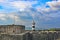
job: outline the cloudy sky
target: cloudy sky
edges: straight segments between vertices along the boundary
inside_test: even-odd
[[[34,18],[34,20],[36,24],[36,29],[41,29],[54,28],[60,28],[60,0],[0,0],[0,25],[14,24],[21,25],[25,25],[26,27],[26,29],[31,29],[32,25],[32,21]]]

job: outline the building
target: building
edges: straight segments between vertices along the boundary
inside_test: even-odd
[[[0,40],[60,40],[60,31],[39,31],[35,30],[35,23],[33,19],[32,26],[32,30],[27,30],[29,31],[25,30],[25,26],[23,25],[13,25],[15,24],[11,25],[0,25]]]
[[[35,31],[35,23],[33,19],[32,24],[32,30]]]
[[[25,31],[25,26],[23,25],[16,25],[12,24],[14,25],[0,25],[0,33],[4,33],[11,34],[17,34],[21,33]]]

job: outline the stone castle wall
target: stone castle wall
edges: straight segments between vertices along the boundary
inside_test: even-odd
[[[0,33],[4,33],[11,34],[16,33],[14,34],[19,34],[23,32],[24,32],[25,28],[25,26],[21,25],[0,25]]]
[[[47,32],[49,33],[43,32],[25,32],[27,33],[15,34],[0,34],[0,40],[60,40],[60,32],[56,33],[58,32],[51,33],[53,32]]]
[[[60,40],[60,31],[27,31],[25,30],[25,26],[21,25],[0,25],[0,40]]]

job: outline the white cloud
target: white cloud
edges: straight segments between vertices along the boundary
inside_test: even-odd
[[[33,2],[27,1],[12,1],[14,2],[9,2],[9,5],[10,3],[12,7],[17,9],[21,11],[23,13],[20,13],[20,16],[28,17],[31,16],[35,19],[39,19],[42,20],[40,19],[49,20],[52,18],[60,17],[59,14],[60,16],[60,14],[56,12],[57,13],[53,12],[51,11],[59,10],[59,7],[57,6],[60,6],[60,1],[54,1],[45,3],[49,6],[49,8],[43,7],[45,8],[40,7],[40,9],[38,6],[36,11],[31,10],[32,6],[32,5],[37,3],[37,1],[31,1]],[[19,16],[11,13],[12,14],[8,14],[8,18],[9,18],[13,20],[14,20],[14,16],[15,18],[16,23],[21,24],[21,23],[24,24],[27,22],[25,21],[22,20],[22,18],[21,20]],[[2,17],[2,15],[1,18],[3,21],[5,19],[3,18]],[[4,18],[5,17],[7,16],[3,16]],[[4,13],[4,15],[5,15],[5,14]]]
[[[38,16],[38,20],[40,18],[41,19],[50,20],[52,18],[60,17],[59,15],[60,15],[58,12],[60,11],[56,12],[54,12],[60,9],[59,5],[60,7],[60,1],[54,1],[48,2],[45,4],[49,6],[47,9],[46,6],[44,8],[40,7],[41,8],[37,7],[37,9],[38,10],[34,11],[29,8],[32,8],[32,5],[37,3],[37,1],[32,2],[26,1],[28,2],[22,1],[13,1],[15,2],[11,2],[12,6],[20,10],[21,11],[23,12],[21,14],[20,12],[20,16],[25,16],[23,17],[27,16],[28,18],[29,15],[33,17],[33,18],[37,18]],[[23,11],[23,10],[24,10],[25,11]],[[56,13],[57,13],[57,14],[56,15]],[[42,14],[42,15],[41,16],[41,14]],[[11,17],[12,17],[12,16],[11,15]],[[18,17],[17,16],[17,18],[18,18]]]
[[[54,1],[46,2],[46,3],[44,7],[37,7],[38,12],[39,11],[44,10],[42,11],[48,12],[53,11],[60,10],[60,1],[58,0],[59,1]],[[48,6],[50,7],[45,7]]]
[[[0,21],[6,21],[6,22],[10,20],[13,20],[13,23],[16,24],[23,25],[27,23],[27,21],[22,20],[18,14],[14,13],[7,14],[3,13],[0,13]]]
[[[36,8],[39,13],[39,14],[39,15],[38,14],[38,13],[36,14],[38,18],[39,17],[41,21],[41,19],[47,20],[51,20],[55,18],[59,18],[60,16],[60,10],[59,12],[60,8],[60,1],[50,1],[52,2],[47,2],[45,5],[47,6],[43,7],[39,7],[39,6]],[[50,7],[45,7],[48,6]]]
[[[11,2],[11,5],[16,8],[19,9],[20,9],[20,11],[24,10],[26,8],[32,7],[32,5],[37,3],[37,1],[31,1],[33,2],[27,1],[13,1],[15,2]]]
[[[5,14],[1,14],[0,12],[0,20],[2,20],[6,21],[6,15]]]
[[[53,2],[49,2],[45,3],[53,10],[57,10],[60,9],[60,1],[51,1]]]
[[[8,17],[16,22],[21,22],[22,21],[18,15],[19,14],[14,13],[10,13],[9,15],[8,13]]]
[[[0,0],[0,2],[7,2],[9,0]]]
[[[0,0],[0,2],[4,2],[4,0]]]
[[[20,17],[13,15],[15,14],[8,14],[0,13],[0,20],[8,20],[8,18],[15,20],[14,19],[18,20],[19,18]]]

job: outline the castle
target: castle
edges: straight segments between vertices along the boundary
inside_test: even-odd
[[[11,25],[0,25],[0,40],[60,40],[60,31],[36,31],[35,28],[35,22],[33,20],[32,25],[32,30],[30,31],[25,30],[25,26],[23,25],[13,25],[15,24]]]
[[[11,24],[13,25],[0,25],[0,33],[12,34],[19,34],[25,31],[25,26],[23,25],[17,25]]]
[[[25,30],[25,26],[23,25],[17,25],[11,24],[13,25],[0,25],[0,33],[11,34],[19,34],[24,32]],[[35,31],[35,23],[33,19],[32,26],[32,30]]]

